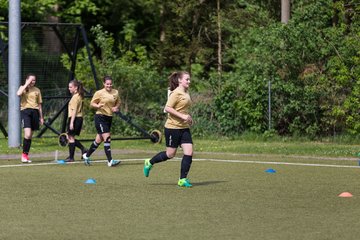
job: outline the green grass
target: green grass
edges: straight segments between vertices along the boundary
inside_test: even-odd
[[[13,154],[18,154],[19,150],[10,149],[8,158],[0,161],[0,183],[2,208],[0,222],[0,239],[244,239],[291,240],[348,239],[357,239],[360,233],[357,222],[360,213],[358,180],[359,174],[358,159],[354,155],[358,149],[357,145],[316,142],[223,140],[195,140],[195,159],[189,176],[194,187],[190,189],[182,189],[177,186],[180,164],[178,159],[155,165],[147,179],[142,174],[143,159],[151,156],[164,148],[163,144],[154,145],[146,141],[117,141],[112,146],[115,157],[122,159],[129,159],[116,168],[108,168],[104,162],[96,163],[87,168],[80,162],[73,164],[61,165],[53,163],[54,151],[60,150],[59,158],[67,155],[67,149],[61,148],[51,141],[34,141],[32,152],[34,165],[22,165],[17,158],[13,158]],[[104,159],[103,151],[101,147],[94,155],[94,159]],[[341,198],[337,196],[343,192],[352,192],[353,198]],[[97,184],[84,184],[88,178],[95,178]],[[276,170],[276,174],[269,174],[264,171],[270,167]],[[180,149],[177,157],[181,157]]]
[[[149,178],[142,177],[142,162],[130,161],[117,168],[109,168],[103,163],[97,163],[90,167],[86,167],[81,164],[1,168],[2,180],[0,184],[2,191],[0,199],[3,207],[0,223],[1,228],[0,239],[120,239],[162,239],[340,239],[356,239],[360,231],[357,227],[357,217],[360,211],[357,199],[359,194],[358,181],[359,169],[272,165],[195,161],[190,175],[195,188],[190,189],[179,189],[176,185],[179,168],[179,161],[170,161],[154,167]],[[355,197],[347,199],[336,196],[345,191],[351,191]],[[270,167],[277,169],[277,174],[268,174],[263,171]],[[84,184],[87,178],[95,178],[96,184]]]
[[[352,143],[348,143],[328,141],[306,141],[283,139],[268,140],[268,141],[254,139],[248,140],[244,139],[234,140],[223,138],[218,139],[209,139],[211,140],[197,139],[194,140],[194,152],[216,152],[239,153],[248,154],[252,153],[261,154],[303,155],[313,156],[354,157],[360,150],[360,145],[356,142]],[[112,149],[131,149],[157,151],[164,149],[164,143],[156,144],[151,143],[150,140],[131,140],[127,141],[112,141]],[[60,147],[57,142],[57,138],[53,138],[35,138],[32,144],[31,153],[54,152],[57,150],[61,152],[67,152],[67,147]],[[13,154],[21,152],[19,148],[8,148],[7,139],[0,138],[0,148],[2,153]],[[92,143],[88,141],[82,143],[88,147]],[[91,139],[95,136],[87,136],[87,138]]]

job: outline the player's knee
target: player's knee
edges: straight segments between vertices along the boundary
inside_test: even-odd
[[[184,151],[184,155],[192,156],[193,155],[193,151],[191,150],[186,150],[188,151]]]
[[[167,157],[170,159],[174,157],[175,157],[176,153],[177,152],[166,152]]]
[[[24,134],[24,138],[28,139],[32,139],[32,135],[30,134]]]

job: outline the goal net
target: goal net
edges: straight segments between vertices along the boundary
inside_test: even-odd
[[[25,80],[25,76],[29,73],[34,73],[37,77],[37,81],[36,85],[41,91],[43,98],[43,109],[45,120],[48,124],[45,128],[52,131],[46,131],[47,134],[52,134],[57,131],[62,132],[64,125],[64,119],[61,114],[67,110],[65,106],[70,97],[68,91],[68,82],[74,78],[75,72],[76,60],[79,49],[86,47],[88,50],[86,33],[80,24],[52,23],[21,23],[21,85]],[[0,122],[3,126],[7,126],[7,115],[8,109],[7,96],[9,83],[7,74],[8,64],[8,47],[10,43],[8,41],[8,23],[4,22],[0,22],[0,108]],[[96,81],[96,74],[92,65],[94,81]],[[93,65],[89,57],[89,64]]]

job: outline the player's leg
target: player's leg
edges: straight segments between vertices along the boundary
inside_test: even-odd
[[[81,155],[85,154],[87,151],[87,150],[83,144],[77,139],[74,140],[75,147],[79,148],[81,151]]]
[[[104,151],[108,161],[109,163],[112,159],[111,148],[111,138],[110,133],[105,133],[101,135],[104,140]]]
[[[165,161],[172,158],[176,155],[177,149],[180,144],[180,133],[179,129],[171,129],[165,128],[164,133],[165,133],[166,151],[161,152],[156,155],[149,161],[151,165],[161,162]]]
[[[32,139],[33,132],[32,129],[33,122],[32,118],[31,111],[30,109],[26,109],[21,111],[21,119],[22,125],[24,132],[23,145],[21,161],[24,163],[31,163],[31,160],[29,159],[29,155]]]
[[[21,161],[24,163],[31,163],[31,160],[29,158],[29,154],[32,141],[32,132],[31,128],[24,128],[23,148]]]
[[[181,146],[183,150],[183,154],[184,154],[181,162],[180,177],[178,183],[179,186],[184,187],[190,187],[192,186],[190,182],[187,178],[189,172],[191,167],[192,162],[193,150],[193,146],[191,134],[189,129],[184,129],[182,133],[181,142],[182,142]]]
[[[166,150],[158,153],[150,159],[146,159],[144,163],[144,169],[143,167],[144,176],[148,178],[150,171],[152,168],[154,164],[162,162],[172,158],[176,155],[177,148],[179,145],[180,134],[178,129],[171,129],[165,128],[164,133],[165,131]]]
[[[90,164],[91,159],[90,158],[91,154],[96,151],[96,150],[99,146],[103,140],[100,134],[97,134],[94,141],[92,143],[90,147],[87,152],[86,152],[82,155],[84,162],[85,165],[89,166]]]
[[[94,141],[92,143],[87,152],[82,155],[85,165],[90,165],[90,157],[93,152],[97,149],[103,140],[101,135],[103,132],[103,121],[101,115],[95,114],[94,118],[94,122],[96,130],[97,130],[97,134]]]
[[[119,164],[120,164],[121,161],[117,160],[115,160],[112,158],[111,147],[111,135],[110,132],[102,134],[104,141],[104,151],[106,155],[108,163],[107,163],[109,167],[113,167]]]
[[[75,129],[74,125],[73,128],[70,128],[70,118],[68,118],[67,129],[68,146],[69,152],[69,156],[64,160],[67,162],[72,162],[74,161],[75,145]]]
[[[106,116],[101,116],[101,124],[99,129],[97,130],[100,131],[101,131],[101,135],[103,140],[104,140],[104,151],[107,158],[107,164],[109,167],[113,167],[121,163],[120,162],[119,160],[115,160],[112,158],[111,147],[111,133],[112,117]]]
[[[74,161],[75,147],[75,140],[74,136],[70,134],[70,131],[68,134],[68,140],[69,144],[68,142],[69,152],[69,157],[64,161],[68,162],[72,162]]]
[[[84,154],[84,158],[89,158],[93,152],[97,151],[96,150],[99,146],[103,140],[102,136],[99,134],[97,134],[94,141],[92,143],[88,151]]]
[[[149,161],[152,165],[165,161],[172,158],[176,155],[177,148],[167,147],[165,151],[160,152],[151,158]]]
[[[182,144],[183,153],[184,153],[181,164],[180,178],[187,178],[188,173],[190,169],[192,163],[193,145],[191,144]]]
[[[74,141],[75,147],[79,148],[81,151],[81,155],[82,155],[87,152],[87,150],[82,144],[79,140],[76,139],[76,136],[80,136],[80,135],[82,128],[83,122],[83,118],[81,117],[76,117],[74,123]]]

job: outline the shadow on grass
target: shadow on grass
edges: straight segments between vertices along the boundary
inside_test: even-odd
[[[228,181],[206,181],[202,182],[193,182],[191,183],[195,186],[204,186],[217,184],[226,182]]]
[[[142,162],[134,162],[126,161],[122,161],[122,163],[120,164],[125,165],[144,165],[144,163]],[[121,159],[120,160],[121,162]]]
[[[202,182],[191,182],[194,187],[201,186],[205,186],[217,184],[226,182],[228,181],[206,181]],[[175,184],[173,183],[153,183],[149,185],[155,185],[160,186],[158,185],[167,186],[172,186]]]

